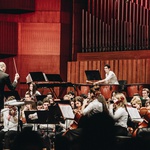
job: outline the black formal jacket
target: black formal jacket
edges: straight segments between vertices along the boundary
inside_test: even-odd
[[[0,110],[2,106],[3,108],[3,105],[4,101],[3,103],[4,96],[4,92],[5,84],[9,89],[10,90],[15,90],[15,89],[17,85],[17,83],[15,82],[12,83],[10,80],[10,78],[8,74],[3,72],[3,71],[0,70]]]

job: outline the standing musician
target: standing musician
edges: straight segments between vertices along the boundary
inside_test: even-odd
[[[9,75],[6,73],[5,74],[6,68],[6,64],[4,62],[0,62],[0,109],[3,109],[4,107],[4,100],[3,102],[4,98],[4,89],[6,84],[7,86],[10,90],[14,90],[16,87],[18,82],[19,76],[20,75],[16,72],[14,79],[14,81],[15,82],[11,83]]]
[[[16,136],[18,131],[17,132],[18,120],[18,113],[17,108],[18,107],[14,106],[5,105],[5,109],[4,107],[1,111],[3,124],[4,128],[0,131],[0,149],[2,150],[3,148],[3,147],[6,149],[10,149],[11,143],[11,142],[15,137]],[[15,99],[15,97],[13,96],[9,96],[11,97],[8,97],[7,101],[10,101]],[[4,140],[4,146],[3,145],[3,138]]]

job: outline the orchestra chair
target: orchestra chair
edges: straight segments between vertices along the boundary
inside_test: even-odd
[[[119,92],[123,93],[127,98],[127,89],[126,88],[127,80],[118,80],[119,84]]]

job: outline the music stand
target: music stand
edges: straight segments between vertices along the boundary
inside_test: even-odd
[[[60,75],[58,74],[46,74],[46,77],[48,81],[59,82],[63,82],[63,81]]]
[[[46,95],[37,95],[36,98],[37,101],[43,101],[44,98],[48,96]]]
[[[37,124],[58,124],[61,119],[61,110],[60,112],[59,107],[55,106],[51,106],[50,105],[49,110],[32,111],[27,111],[23,112],[25,113],[26,122],[28,123]]]
[[[14,90],[15,91],[4,91],[4,96],[6,99],[11,96],[14,96],[16,100],[20,100],[21,99],[19,94],[18,91]]]
[[[39,82],[46,81],[46,78],[44,73],[42,72],[29,72],[29,73],[26,78],[27,83],[34,82]]]
[[[101,80],[102,79],[100,74],[99,70],[85,70],[85,75],[86,73],[87,80]]]
[[[54,102],[58,104],[69,104],[70,106],[70,100],[66,100],[54,99]]]

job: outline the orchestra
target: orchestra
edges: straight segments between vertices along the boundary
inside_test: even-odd
[[[104,80],[98,81],[85,81],[88,83],[82,84],[71,84],[71,86],[75,87],[73,91],[69,91],[64,94],[63,98],[57,97],[55,91],[54,87],[61,87],[62,85],[66,87],[70,86],[70,83],[68,84],[63,82],[63,85],[61,82],[56,84],[51,82],[40,82],[32,81],[28,83],[28,87],[24,95],[21,99],[16,101],[15,97],[9,102],[10,97],[5,98],[5,107],[1,111],[1,122],[3,127],[2,131],[7,128],[8,124],[6,124],[2,115],[4,115],[7,110],[9,115],[4,119],[8,122],[13,118],[15,122],[15,133],[20,132],[24,129],[30,126],[32,131],[38,131],[43,137],[45,139],[50,138],[45,145],[49,144],[53,141],[54,142],[53,138],[56,133],[64,137],[70,137],[70,134],[72,134],[72,140],[77,136],[81,136],[82,130],[86,125],[85,117],[89,118],[94,115],[100,113],[106,113],[114,119],[115,123],[114,122],[115,132],[116,136],[126,136],[131,135],[131,137],[136,137],[140,129],[149,127],[150,115],[150,107],[149,88],[143,86],[142,85],[143,89],[139,91],[133,91],[128,89],[124,95],[119,89],[119,85],[113,83],[109,84],[109,82],[105,83],[101,83],[101,81],[109,80],[112,77],[109,75],[109,71],[107,71],[106,74],[109,78]],[[53,116],[54,118],[53,123],[49,123],[49,118],[47,115],[47,122],[44,124],[36,121],[38,118],[38,111],[45,111],[49,112],[51,108],[57,106],[57,113]],[[143,121],[137,123],[131,121],[128,112],[126,109],[127,104],[131,107],[136,108],[140,115]],[[71,110],[74,115],[73,119],[63,117],[63,113],[71,113],[67,109],[60,113],[59,111],[63,111],[59,108],[59,103],[63,103],[66,105],[70,105]],[[37,99],[37,96],[42,96],[42,93],[40,93],[40,88],[49,88],[49,91],[46,96],[42,99]],[[27,111],[31,111],[31,113],[28,117],[26,114]],[[106,65],[104,69],[109,70],[109,65]],[[131,100],[130,92],[134,93]],[[15,70],[17,71],[16,65],[14,60]],[[54,136],[49,136],[48,132],[53,135]],[[29,119],[33,124],[28,123]],[[115,83],[117,79],[115,76],[115,81]],[[10,145],[6,145],[7,148]],[[113,73],[113,78],[115,75]],[[75,131],[75,135],[73,134]]]

